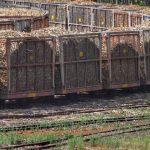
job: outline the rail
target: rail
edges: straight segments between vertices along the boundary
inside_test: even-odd
[[[40,123],[28,125],[17,126],[7,127],[0,127],[0,132],[19,131],[21,131],[25,130],[23,131],[29,130],[40,129],[38,130],[44,129],[57,128],[66,127],[83,126],[91,125],[96,124],[107,123],[124,122],[126,122],[138,120],[149,120],[150,118],[150,116],[148,115],[140,115],[138,116],[122,117],[106,118],[95,119],[91,119],[83,121],[60,121],[52,123],[50,123],[52,122],[43,124],[41,123],[40,125]]]
[[[89,141],[91,136],[97,136],[102,137],[115,136],[127,133],[133,133],[141,131],[146,131],[150,129],[150,124],[145,124],[141,125],[137,125],[129,128],[129,127],[122,128],[110,130],[100,132],[92,134],[91,133],[82,135],[84,139],[84,141],[88,142]],[[40,149],[55,148],[55,147],[67,145],[67,142],[69,138],[62,138],[55,140],[51,142],[49,141],[39,142],[27,144],[22,144],[14,145],[3,147],[1,147],[2,150],[6,150],[18,148],[25,148],[29,150],[34,149]],[[80,136],[81,138],[81,135]]]

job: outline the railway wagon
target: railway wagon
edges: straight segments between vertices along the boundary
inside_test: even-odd
[[[34,17],[31,22],[31,30],[40,30],[38,29],[49,27],[49,17],[47,16],[50,16],[46,13],[45,15],[37,17]]]
[[[150,4],[149,0],[96,0],[96,2],[103,3],[107,3],[120,4],[129,4],[127,5],[132,4],[140,4],[148,6],[150,6]]]
[[[36,7],[41,9],[46,10],[49,12],[49,25],[55,26],[59,26],[70,30],[82,32],[85,31],[93,31],[93,28],[97,28],[97,31],[102,28],[119,27],[130,27],[138,25],[142,23],[145,18],[142,14],[140,14],[135,11],[128,10],[124,11],[117,8],[108,8],[105,6],[88,4],[90,5],[69,4],[61,2],[53,3],[46,3],[32,2],[28,2],[20,0],[19,0],[14,3],[22,6],[31,7]]]
[[[45,38],[35,38],[27,37],[13,38],[1,39],[0,42],[0,94],[0,98],[3,99],[12,99],[23,98],[41,96],[45,96],[54,95],[54,73],[55,49],[54,38],[49,36],[48,38],[44,37]]]
[[[66,4],[60,6],[60,4],[50,4],[43,3],[39,5],[51,13],[47,18],[51,19],[50,23],[55,25],[60,24],[58,25],[68,26],[68,30],[87,30],[92,31],[94,28],[100,32],[92,33],[79,33],[64,35],[43,37],[38,39],[29,37],[1,39],[0,42],[0,73],[1,77],[0,84],[0,98],[9,99],[24,98],[28,97],[45,96],[60,94],[64,94],[97,91],[103,89],[128,88],[150,83],[150,72],[149,67],[150,63],[149,59],[150,39],[149,40],[150,30],[132,31],[122,31],[118,32],[108,31],[102,32],[98,29],[105,27],[108,28],[113,27],[134,26],[143,22],[144,15],[129,11],[115,10],[96,7],[72,5],[66,6]],[[24,27],[24,22],[19,24],[15,20],[16,26],[19,31]],[[31,27],[36,27],[33,29],[38,29],[42,28],[38,21]],[[140,44],[142,40],[144,44]],[[48,24],[46,20],[45,24]]]
[[[143,1],[139,0],[92,0],[93,2],[102,3],[106,3],[121,4],[127,4],[125,5],[132,4],[139,4],[139,2],[143,2],[143,5],[148,6],[150,6],[150,2],[147,0],[141,0]],[[14,3],[19,1],[19,2],[22,0],[1,0],[2,2],[10,4],[10,3]],[[51,0],[37,0],[40,2],[52,2],[53,0],[49,1]],[[31,0],[23,0],[25,3],[26,5],[27,2],[31,2]],[[62,1],[69,2],[73,0],[65,0],[67,1],[64,0]],[[36,0],[32,0],[32,2],[36,2]],[[60,0],[54,0],[56,1],[60,2]],[[89,0],[90,2],[92,1],[90,0]]]
[[[1,39],[0,50],[1,50],[0,59],[1,61],[0,68],[1,82],[0,80],[1,89],[0,93],[1,99],[12,99],[32,97],[43,96],[48,96],[57,94],[61,94],[78,93],[86,91],[96,91],[102,89],[101,70],[101,33],[83,33],[81,34],[72,34],[62,35],[58,37],[38,38],[28,38],[30,37],[15,38]]]
[[[27,6],[31,8],[40,8],[41,10],[45,10],[49,12],[49,25],[54,26],[58,26],[62,27],[67,28],[67,3],[61,2],[54,2],[44,3],[44,0],[42,3],[34,1],[35,2],[19,0],[15,2],[15,4],[23,6]]]
[[[137,25],[142,24],[144,17],[142,14],[137,14],[139,13],[129,10],[130,11],[125,11],[117,9],[111,8],[110,9],[103,7],[99,6],[93,6],[75,5],[69,5],[67,11],[68,28],[69,30],[82,31],[93,31],[93,28],[97,28],[97,31],[102,29],[116,27],[134,27]]]
[[[43,15],[41,16],[0,16],[1,21],[0,22],[0,30],[7,30],[11,29],[13,30],[20,31],[29,32],[33,30],[36,30],[50,26],[49,25],[49,18],[47,13],[43,13]]]
[[[102,63],[101,46],[101,33],[84,33],[86,34],[65,35],[59,36],[60,53],[57,60],[56,65],[55,79],[56,89],[56,94],[62,94],[77,93],[91,91],[96,91],[102,89],[102,80],[101,76],[102,72],[101,67]]]
[[[131,87],[140,86],[141,82],[141,65],[142,63],[141,58],[142,50],[140,46],[140,31],[129,31],[127,32],[105,32],[74,34],[61,35],[47,38],[31,38],[27,37],[21,38],[15,38],[1,39],[0,50],[1,50],[0,57],[1,62],[0,66],[1,82],[1,93],[0,91],[1,98],[10,99],[52,95],[59,94],[79,93],[84,92],[97,91],[104,89],[126,88]],[[148,76],[148,67],[149,63],[148,55],[145,55],[146,63],[143,68],[147,67],[147,78]],[[149,78],[146,79],[148,85]]]
[[[1,79],[0,84],[1,88],[0,92],[1,98],[8,99],[24,98],[28,97],[45,96],[57,94],[62,94],[77,93],[91,91],[97,91],[103,89],[125,88],[129,87],[140,86],[141,80],[141,74],[142,70],[146,69],[146,79],[145,77],[146,84],[149,84],[149,57],[148,53],[149,49],[149,43],[146,38],[144,43],[145,49],[144,57],[146,62],[141,70],[141,63],[142,65],[141,56],[142,51],[140,47],[139,31],[133,32],[110,32],[106,34],[107,39],[104,46],[101,45],[103,36],[99,33],[94,33],[74,35],[66,35],[60,36],[57,42],[52,37],[39,39],[33,38],[1,39],[0,48],[1,51],[0,56],[0,69]],[[143,33],[148,37],[147,33]]]
[[[141,70],[140,66],[141,62],[140,57],[141,53],[140,40],[140,36],[139,31],[128,31],[124,32],[122,31],[120,32],[106,32],[104,37],[105,43],[104,47],[105,47],[104,53],[103,62],[103,66],[104,66],[102,70],[103,74],[103,88],[109,89],[110,88],[114,89],[117,88],[124,88],[131,87],[140,86],[140,74]]]
[[[13,0],[2,0],[1,3],[6,4],[14,4],[16,2]]]

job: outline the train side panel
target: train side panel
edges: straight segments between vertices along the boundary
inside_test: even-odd
[[[58,87],[56,85],[57,91],[56,93],[63,94],[74,93],[78,93],[88,91],[94,91],[102,89],[101,74],[101,34],[99,33],[94,33],[92,34],[84,34],[76,35],[62,36],[59,38],[60,46],[60,52],[59,61],[60,65],[58,65],[58,67],[60,66],[61,82]]]
[[[1,85],[4,88],[1,88],[1,98],[8,99],[24,98],[31,97],[43,96],[54,95],[54,76],[55,48],[55,44],[54,39],[49,37],[50,38],[45,38],[41,39],[31,38],[11,39],[7,40],[1,44],[2,48],[1,49],[3,60],[5,62],[1,62],[1,66],[5,66],[2,68],[0,68],[0,73],[2,78]]]

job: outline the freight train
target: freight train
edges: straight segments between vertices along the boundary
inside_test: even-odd
[[[47,24],[47,17],[49,20],[49,26],[57,26],[62,29],[68,30],[67,32],[56,34],[49,34],[43,35],[43,32],[49,31],[44,28],[41,32],[41,36],[28,36],[0,37],[0,99],[12,99],[45,96],[51,96],[63,94],[78,93],[96,91],[104,89],[111,89],[135,87],[150,84],[150,33],[149,22],[144,21],[150,19],[148,11],[143,9],[141,10],[137,6],[137,10],[123,10],[116,7],[110,7],[103,5],[82,5],[62,3],[36,3],[26,3],[17,1],[20,4],[7,4],[7,7],[11,7],[23,5],[28,5],[29,9],[39,8],[39,10],[49,12],[48,14],[41,16],[44,19],[38,24]],[[17,27],[12,28],[12,30],[23,31],[26,26],[22,25],[25,22],[18,22]],[[29,20],[32,29],[35,23]],[[0,29],[8,29],[7,23],[5,23],[6,26]]]
[[[86,0],[90,2],[94,1],[93,2],[101,3],[105,3],[120,4],[124,4],[128,5],[131,4],[135,4],[145,6],[150,6],[150,1],[148,0]],[[21,0],[23,1],[19,0],[2,0],[2,2],[9,4],[15,3],[14,4],[17,2],[17,3],[22,2],[25,4],[28,3],[28,7],[29,5],[28,1],[29,2],[33,2],[31,3],[36,2],[34,3],[39,2],[53,2],[53,0]],[[68,2],[75,1],[77,0],[63,0],[63,2]],[[55,0],[56,3],[57,1],[60,2],[59,0]],[[36,5],[38,5],[37,3]]]
[[[103,3],[107,3],[120,4],[135,4],[145,6],[150,6],[150,1],[148,0],[96,0],[96,2]]]

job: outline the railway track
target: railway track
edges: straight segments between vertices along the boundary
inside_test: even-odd
[[[150,119],[150,116],[148,115],[143,116],[145,115],[141,116],[137,116],[125,117],[107,118],[101,119],[103,118],[98,119],[94,119],[82,121],[71,121],[55,122],[43,124],[38,124],[24,125],[20,126],[6,127],[2,127],[0,128],[0,132],[18,131],[22,131],[38,129],[45,129],[56,128],[69,127],[78,126],[76,125],[85,126],[94,124],[109,123],[120,122],[124,122],[136,120],[145,120]]]
[[[150,130],[150,124],[145,124],[141,125],[137,125],[129,128],[129,127],[122,128],[118,129],[109,130],[96,133],[92,134],[94,133],[90,133],[88,134],[82,135],[84,139],[85,142],[88,142],[89,141],[91,136],[98,136],[103,137],[114,136],[123,134],[128,133],[133,133],[141,131],[145,131]],[[52,142],[47,141],[41,142],[32,143],[28,144],[22,144],[14,145],[3,147],[1,147],[2,150],[6,150],[13,149],[23,148],[27,150],[28,148],[28,150],[43,149],[51,148],[65,145],[67,144],[68,138],[61,138],[56,140],[55,140]]]
[[[22,119],[29,118],[41,118],[45,117],[58,116],[64,115],[77,114],[83,114],[90,113],[101,112],[119,109],[131,109],[146,108],[150,107],[150,104],[143,104],[145,105],[141,104],[143,105],[134,105],[120,106],[106,107],[102,107],[98,109],[86,109],[82,110],[84,109],[72,110],[62,111],[52,112],[45,114],[20,114],[22,115],[18,114],[12,114],[0,115],[0,119],[20,119],[24,118]]]

